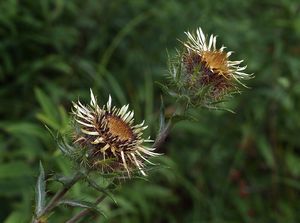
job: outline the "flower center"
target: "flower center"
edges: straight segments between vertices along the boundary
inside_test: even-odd
[[[202,57],[203,59],[208,67],[216,73],[220,75],[226,76],[229,72],[226,53],[219,51],[204,51]]]
[[[114,136],[118,137],[121,140],[129,140],[133,139],[134,136],[132,131],[128,124],[126,123],[121,119],[115,116],[108,116],[107,121],[108,119],[108,123],[109,133],[110,133]]]

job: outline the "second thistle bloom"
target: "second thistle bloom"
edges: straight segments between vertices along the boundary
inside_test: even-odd
[[[78,128],[74,138],[74,143],[85,149],[86,153],[87,164],[92,168],[99,169],[105,172],[116,172],[124,170],[129,174],[135,169],[137,169],[144,175],[146,175],[144,170],[145,162],[151,163],[148,159],[148,157],[159,155],[153,152],[154,148],[147,147],[143,144],[147,142],[152,142],[152,140],[143,138],[143,132],[148,126],[144,126],[144,122],[134,125],[134,115],[133,111],[128,111],[128,105],[118,108],[111,104],[112,101],[110,96],[106,105],[100,107],[97,102],[92,90],[91,93],[91,100],[89,106],[83,106],[79,100],[78,103],[73,103],[74,108],[73,112]]]
[[[217,48],[216,43],[216,36],[210,34],[209,38],[204,34],[201,28],[197,28],[196,33],[185,32],[187,39],[184,43],[184,49],[175,63],[171,64],[171,69],[170,71],[174,80],[176,81],[176,85],[180,87],[180,93],[190,97],[192,102],[196,104],[208,105],[213,102],[220,100],[234,92],[238,91],[238,85],[246,86],[241,81],[251,78],[251,74],[243,73],[247,66],[241,66],[243,60],[237,61],[231,61],[229,58],[233,52],[231,51],[226,52],[224,46]]]

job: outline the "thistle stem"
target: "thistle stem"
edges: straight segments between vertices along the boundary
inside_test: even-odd
[[[163,144],[170,133],[170,132],[172,128],[176,123],[173,119],[176,115],[184,115],[187,110],[189,106],[188,107],[188,102],[185,106],[181,106],[179,103],[178,106],[176,110],[172,115],[170,119],[169,119],[167,123],[164,127],[159,133],[157,136],[153,145],[153,148],[159,149]]]
[[[158,135],[156,138],[155,143],[154,141],[153,148],[159,149],[157,148],[160,148],[162,146],[166,139],[169,134],[172,127],[173,126],[172,123],[171,118],[166,125]]]
[[[39,215],[36,219],[33,220],[33,223],[38,223],[40,219],[47,215],[48,214],[55,208],[57,204],[64,196],[76,182],[77,182],[84,176],[82,172],[78,171],[68,183],[66,183],[62,189],[56,193]]]
[[[93,209],[85,209],[83,210],[77,214],[67,221],[65,222],[68,223],[75,223],[79,221],[80,219],[89,214],[92,210]],[[94,203],[94,207],[95,206],[102,202],[106,197],[106,195],[102,195],[98,197]]]

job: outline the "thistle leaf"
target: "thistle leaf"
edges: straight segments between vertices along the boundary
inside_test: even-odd
[[[59,148],[64,155],[71,157],[74,153],[73,154],[74,148],[67,143],[63,138],[62,138],[58,140],[61,140],[57,142]]]
[[[159,127],[160,125],[159,129],[159,132],[163,132],[162,131],[165,127],[165,110],[163,98],[161,95],[161,99],[160,114],[160,120],[159,124],[160,122]]]
[[[93,209],[95,208],[93,203],[84,201],[70,200],[63,200],[59,201],[58,205],[66,205],[74,207],[79,207],[84,208]]]
[[[46,124],[45,127],[48,131],[55,141],[57,143],[58,147],[63,154],[67,156],[72,157],[74,154],[74,148],[68,144],[64,137],[58,132],[57,131],[56,136],[53,132]]]
[[[72,177],[65,176],[61,174],[55,174],[52,176],[52,180],[56,181],[64,185],[65,185],[72,181]]]
[[[97,212],[102,215],[106,218],[108,217],[104,214],[104,212],[100,210],[100,209],[96,207],[97,205],[93,204],[95,203],[85,201],[71,200],[62,200],[57,204],[60,205],[65,205],[74,207],[78,207],[83,208],[90,209]]]
[[[189,115],[174,115],[172,118],[173,123],[178,123],[178,122],[186,120],[196,122],[198,121],[197,118],[193,117],[194,116],[187,114]]]
[[[98,191],[104,194],[110,198],[116,205],[117,203],[117,202],[111,193],[110,194],[106,188],[104,188],[100,187],[96,182],[88,178],[86,179],[89,185]]]
[[[40,173],[37,181],[35,190],[36,206],[35,214],[38,216],[44,208],[45,206],[45,200],[46,194],[45,187],[46,189],[45,176],[44,169],[42,164],[40,161]]]
[[[155,85],[156,83],[164,93],[172,97],[176,97],[174,98],[178,97],[178,94],[169,88],[165,85],[157,81],[155,81]]]
[[[164,84],[157,81],[155,81],[155,84],[157,84],[163,92],[168,94],[169,90],[169,88],[165,85]]]

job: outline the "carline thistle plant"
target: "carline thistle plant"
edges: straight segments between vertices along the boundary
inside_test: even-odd
[[[85,208],[67,221],[67,223],[76,223],[93,211],[98,211],[97,206],[106,196],[110,197],[110,192],[114,187],[114,180],[120,177],[129,178],[137,172],[146,177],[147,164],[155,165],[149,159],[161,154],[154,152],[155,148],[159,148],[164,142],[172,127],[180,120],[189,118],[185,113],[189,107],[198,107],[219,108],[215,106],[227,97],[239,91],[240,86],[246,87],[243,81],[252,78],[252,74],[243,73],[247,66],[241,66],[243,61],[229,61],[232,51],[226,52],[224,46],[217,48],[216,36],[212,35],[208,37],[203,33],[202,29],[198,28],[195,33],[185,32],[187,40],[182,42],[184,50],[178,51],[178,55],[169,61],[169,76],[170,82],[166,85],[162,85],[169,95],[176,98],[176,110],[165,125],[164,104],[162,100],[160,119],[160,129],[153,145],[149,147],[144,144],[154,142],[149,138],[143,138],[143,132],[147,127],[144,123],[134,124],[134,111],[128,111],[129,105],[125,105],[120,108],[112,105],[112,100],[110,96],[107,103],[100,107],[91,89],[90,92],[90,104],[84,105],[79,101],[73,102],[72,115],[72,139],[70,144],[63,136],[54,136],[58,143],[59,147],[64,154],[76,162],[76,170],[72,177],[61,176],[51,178],[63,184],[62,188],[46,203],[46,181],[43,167],[40,163],[40,174],[38,178],[36,189],[36,210],[32,219],[33,223],[47,222],[52,213],[53,209],[62,204]],[[100,196],[93,202],[73,200],[65,200],[64,196],[79,180],[84,180],[94,189],[100,192]],[[107,179],[108,186],[100,186],[93,175],[91,178],[90,172],[94,172],[101,177]],[[184,104],[180,103],[184,99]]]
[[[112,106],[112,100],[110,96],[106,105],[101,108],[97,103],[97,101],[91,89],[90,94],[91,98],[90,102],[90,106],[85,106],[79,101],[76,103],[72,103],[74,108],[72,112],[76,123],[76,130],[74,134],[74,145],[85,151],[86,163],[89,168],[101,170],[103,172],[115,172],[125,170],[130,177],[132,170],[138,169],[142,175],[147,176],[144,170],[145,166],[145,162],[152,164],[147,158],[150,157],[160,155],[152,151],[156,148],[149,148],[143,144],[153,142],[153,140],[143,138],[143,131],[148,127],[144,125],[144,120],[142,123],[134,125],[134,111],[128,111],[129,105],[124,105],[123,107],[119,108]]]
[[[170,85],[173,92],[171,95],[177,97],[185,97],[192,106],[200,106],[209,107],[220,102],[229,96],[235,93],[239,93],[239,87],[242,86],[247,87],[242,81],[252,78],[252,74],[243,73],[247,66],[241,66],[243,60],[235,61],[228,60],[233,52],[231,51],[225,52],[226,47],[217,48],[216,36],[212,35],[208,38],[203,32],[201,28],[198,28],[195,33],[185,32],[187,39],[186,41],[180,41],[184,47],[183,51],[178,51],[178,55],[169,61],[169,71],[171,79]]]

